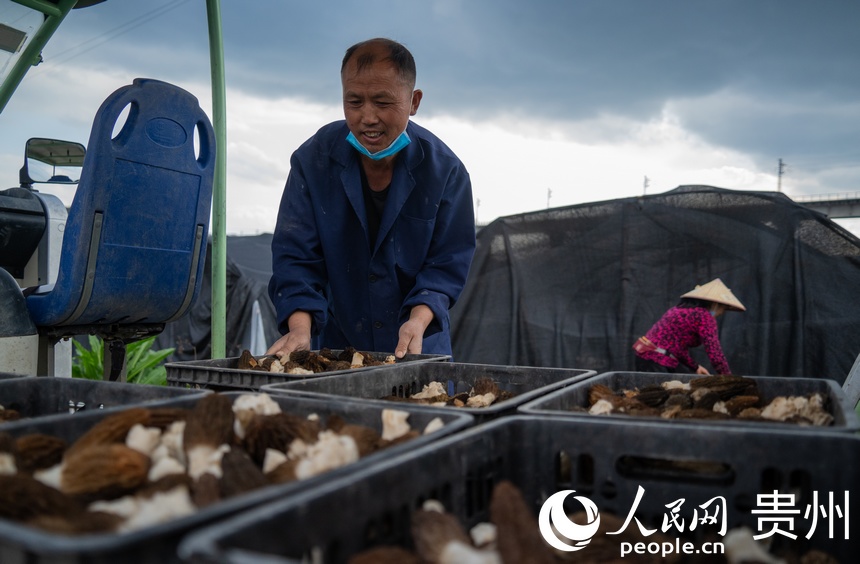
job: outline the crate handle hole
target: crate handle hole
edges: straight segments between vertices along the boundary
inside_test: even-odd
[[[766,467],[761,474],[761,484],[760,491],[769,492],[781,489],[783,481],[782,474],[778,469],[771,467]]]
[[[562,450],[557,453],[555,462],[556,476],[556,484],[565,484],[569,483],[572,475],[572,464],[570,455],[565,451]]]
[[[600,493],[602,497],[608,500],[614,499],[617,495],[617,486],[612,480],[608,479],[602,484],[600,489]]]
[[[589,454],[579,454],[577,466],[577,480],[580,485],[593,485],[595,481],[595,465],[594,458]]]
[[[620,475],[626,478],[645,479],[661,481],[677,481],[725,484],[732,484],[735,479],[735,470],[728,464],[716,461],[702,460],[677,460],[628,455],[619,457],[616,462],[616,468]]]
[[[574,478],[575,472],[575,483],[578,488],[592,488],[595,482],[595,467],[594,458],[590,455],[586,453],[580,454],[576,459],[575,469],[571,455],[567,452],[561,449],[556,456],[556,479],[558,484],[569,484]]]
[[[803,470],[796,470],[791,472],[789,479],[789,485],[792,491],[798,495],[800,499],[805,500],[811,499],[811,493],[813,489],[812,484],[812,478],[810,474]]]

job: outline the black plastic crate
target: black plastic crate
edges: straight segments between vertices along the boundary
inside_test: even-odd
[[[29,377],[27,375],[23,375],[19,374],[4,372],[0,372],[0,381],[10,379]]]
[[[216,391],[259,391],[264,385],[299,380],[303,380],[337,374],[344,374],[375,369],[386,369],[405,364],[414,364],[428,362],[447,362],[451,359],[450,355],[408,354],[401,359],[397,359],[394,364],[375,367],[364,367],[307,375],[295,375],[254,370],[238,369],[238,357],[207,360],[174,362],[165,364],[168,386],[204,388]],[[371,352],[370,354],[377,360],[383,361],[394,353]],[[342,351],[336,350],[332,353],[338,354]]]
[[[627,389],[637,389],[671,380],[686,382],[700,376],[688,374],[673,374],[622,372],[608,372],[597,375],[585,382],[580,382],[527,403],[519,408],[520,413],[561,415],[590,418],[597,417],[629,422],[658,421],[673,425],[681,421],[677,419],[662,419],[658,417],[643,417],[619,414],[592,415],[587,413],[589,388],[596,384],[603,384],[615,391]],[[834,416],[833,424],[824,429],[853,432],[860,430],[860,420],[848,401],[841,387],[832,380],[822,379],[787,377],[748,376],[755,380],[762,399],[766,403],[779,396],[794,396],[821,393],[828,400],[830,413]],[[803,432],[818,432],[823,428],[819,426],[803,426],[786,422],[753,421],[730,419],[683,419],[687,423],[726,426],[739,426],[772,429],[782,429]]]
[[[95,410],[113,410],[139,404],[152,404],[189,396],[196,397],[209,392],[204,390],[181,389],[164,386],[147,385],[72,378],[48,377],[22,377],[12,379],[0,380],[0,405],[7,409],[15,409],[20,413],[21,418],[52,417]],[[0,428],[13,422],[0,423]]]
[[[445,425],[436,431],[368,455],[351,464],[308,479],[264,487],[208,506],[191,515],[140,530],[126,533],[67,536],[48,532],[0,518],[0,563],[7,564],[147,564],[155,562],[162,564],[180,562],[176,549],[183,536],[195,529],[272,499],[286,499],[341,477],[347,477],[356,472],[470,427],[473,419],[469,415],[440,410],[413,410],[403,405],[402,410],[411,413],[408,420],[413,429],[421,430],[436,417],[440,418]],[[285,412],[303,416],[317,413],[322,423],[335,414],[342,417],[345,422],[366,425],[381,431],[382,408],[353,400],[317,399],[281,395],[272,397]],[[59,437],[71,443],[105,416],[106,412],[91,412],[65,416],[60,420],[23,420],[2,430],[14,437],[30,433],[45,433]],[[192,408],[203,395],[197,395],[162,404],[174,407]],[[225,392],[226,396],[234,398],[241,396],[242,392]]]
[[[468,528],[489,518],[489,500],[494,484],[508,479],[520,488],[535,517],[546,499],[558,491],[573,490],[593,501],[601,513],[613,513],[623,520],[636,506],[635,516],[649,529],[660,529],[669,504],[683,498],[680,515],[688,524],[694,508],[723,496],[727,530],[747,525],[756,535],[770,530],[769,523],[760,528],[755,510],[768,506],[758,495],[789,494],[801,513],[794,516],[797,540],[784,543],[783,548],[799,554],[813,548],[825,550],[846,563],[856,561],[860,526],[850,511],[860,500],[860,437],[844,433],[823,433],[815,435],[684,425],[677,427],[648,423],[625,425],[616,421],[518,415],[490,422],[417,450],[288,500],[278,500],[190,534],[182,543],[178,552],[185,562],[246,564],[316,562],[339,564],[364,549],[387,544],[411,548],[410,514],[428,499],[437,499]],[[834,519],[835,538],[829,538],[828,523],[819,516],[816,527],[802,513],[815,499],[825,504],[830,491],[847,516]],[[694,532],[670,529],[666,534],[687,543],[720,540],[718,519],[715,525],[699,525]],[[709,469],[703,473],[689,470],[694,463]],[[640,485],[644,493],[637,507],[634,503]],[[588,559],[588,546],[575,555]],[[810,541],[804,538],[814,528]]]
[[[595,371],[578,369],[487,365],[449,362],[402,365],[392,369],[300,380],[267,385],[262,388],[273,393],[285,392],[318,396],[343,396],[375,401],[386,396],[407,397],[422,390],[425,385],[437,381],[445,385],[449,395],[470,391],[479,377],[491,377],[505,391],[513,393],[514,397],[498,402],[486,407],[449,407],[473,415],[478,422],[515,412],[518,406],[556,389],[584,381],[597,373]],[[403,402],[385,401],[389,404],[399,405]]]

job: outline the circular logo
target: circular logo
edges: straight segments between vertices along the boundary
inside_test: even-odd
[[[576,492],[574,490],[563,490],[554,494],[547,499],[542,506],[538,518],[539,528],[543,537],[552,547],[565,552],[571,552],[580,550],[586,546],[597,532],[600,522],[600,517],[596,505],[588,498],[581,496],[573,496],[583,505],[588,523],[584,525],[576,524],[568,518],[563,508],[564,501],[568,494]],[[555,532],[569,540],[572,544],[562,541]]]

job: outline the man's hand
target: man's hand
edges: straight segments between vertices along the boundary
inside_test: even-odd
[[[710,374],[708,370],[703,366],[701,365],[700,364],[696,370],[696,374],[701,375],[708,375]]]
[[[421,354],[423,345],[423,333],[432,321],[434,317],[431,309],[425,305],[417,305],[410,311],[410,319],[402,325],[399,331],[399,340],[394,352],[396,358],[403,358],[407,353],[414,354]]]
[[[310,314],[301,311],[297,311],[290,316],[288,322],[289,332],[281,337],[266,351],[266,355],[276,355],[282,359],[289,356],[291,352],[299,350],[310,350],[311,328],[312,323]]]

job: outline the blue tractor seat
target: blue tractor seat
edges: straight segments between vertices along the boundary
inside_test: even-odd
[[[106,379],[116,379],[123,364],[126,344],[163,331],[164,324],[182,316],[197,297],[203,276],[215,164],[215,141],[212,125],[192,94],[174,85],[155,80],[139,78],[111,94],[99,108],[94,121],[79,182],[65,226],[57,280],[53,287],[41,287],[27,296],[27,308],[40,333],[56,340],[82,334],[95,334],[111,345],[110,374],[105,354]],[[115,132],[127,107],[127,116],[119,131]]]

